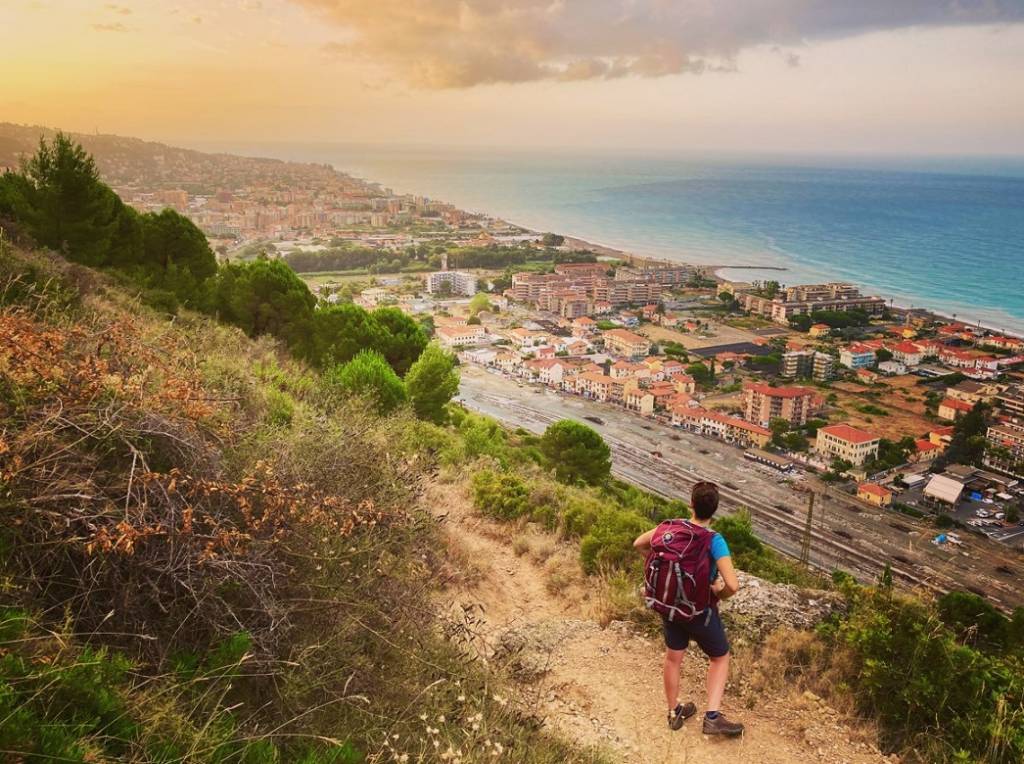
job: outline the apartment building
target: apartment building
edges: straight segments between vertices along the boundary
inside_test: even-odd
[[[815,445],[815,450],[827,458],[837,458],[847,461],[856,466],[863,465],[865,461],[877,455],[879,446],[879,438],[865,431],[844,423],[825,426],[819,429]]]
[[[1024,420],[1024,385],[1015,385],[1003,391],[996,396],[995,401],[998,407],[1003,414],[1011,418]]]
[[[588,371],[580,374],[577,378],[577,392],[597,401],[606,402],[621,400],[624,387],[624,380],[618,380],[596,371]]]
[[[763,383],[746,383],[744,387],[744,416],[748,421],[766,426],[774,419],[780,418],[785,420],[795,427],[804,425],[820,404],[820,398],[814,390],[804,387],[772,387]]]
[[[627,358],[640,359],[646,357],[650,352],[651,344],[647,339],[625,329],[614,329],[602,332],[606,350]]]
[[[688,405],[679,405],[672,408],[671,419],[672,423],[703,435],[716,437],[731,443],[735,443],[745,446],[765,447],[771,439],[772,433],[768,429],[742,419]]]
[[[809,314],[819,311],[839,311],[862,310],[872,315],[882,313],[885,307],[885,301],[879,297],[862,295],[857,287],[847,283],[833,282],[826,284],[804,285],[787,288],[782,294],[770,299],[748,292],[740,292],[736,296],[743,308],[782,324],[787,324],[793,316]]]
[[[626,267],[621,267],[616,270],[615,276],[616,280],[646,281],[653,282],[665,286],[673,286],[687,283],[693,274],[693,269],[687,266],[657,266],[644,268]]]
[[[987,440],[990,447],[986,451],[983,464],[992,469],[1024,480],[1024,424],[1005,422],[988,427]]]
[[[812,378],[818,381],[826,381],[834,377],[834,359],[827,354],[810,350],[791,350],[783,353],[780,371],[780,376],[786,378]]]
[[[471,296],[477,293],[477,279],[474,274],[460,271],[440,271],[428,274],[426,278],[426,286],[428,293],[432,294],[447,291],[454,295]]]

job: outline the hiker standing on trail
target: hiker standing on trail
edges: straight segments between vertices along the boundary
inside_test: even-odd
[[[726,540],[708,527],[719,503],[718,488],[713,482],[698,482],[693,486],[691,496],[692,520],[677,519],[666,521],[635,540],[634,547],[647,555],[645,566],[645,603],[662,616],[666,650],[663,673],[669,727],[677,731],[686,719],[696,712],[695,703],[678,703],[680,668],[691,638],[710,659],[707,683],[707,708],[703,721],[703,734],[737,736],[743,734],[743,725],[726,719],[719,709],[728,677],[730,653],[728,641],[717,607],[718,600],[730,597],[738,591],[739,585]]]

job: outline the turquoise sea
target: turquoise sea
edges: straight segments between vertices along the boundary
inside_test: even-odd
[[[247,151],[289,158],[332,162],[337,168],[409,192],[453,202],[463,208],[490,213],[532,228],[556,231],[642,254],[702,264],[764,266],[786,270],[723,270],[722,276],[739,279],[774,278],[788,284],[829,279],[850,280],[901,305],[923,306],[995,328],[1024,333],[1024,158],[925,158],[705,156],[587,155],[561,152],[497,152],[481,150],[390,149],[335,145],[245,147]]]

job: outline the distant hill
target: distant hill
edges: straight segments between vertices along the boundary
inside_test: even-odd
[[[212,193],[219,189],[236,189],[262,181],[271,181],[283,187],[299,185],[325,175],[345,176],[328,166],[220,153],[207,153],[134,138],[103,134],[68,133],[94,156],[104,180],[116,188],[133,187],[143,184],[153,189],[181,188],[195,194]],[[52,138],[58,131],[48,127],[0,123],[0,167],[17,168],[23,158],[35,152],[41,137]]]

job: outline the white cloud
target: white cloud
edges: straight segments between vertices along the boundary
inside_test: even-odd
[[[913,27],[1003,23],[1024,21],[1024,3],[1017,0],[731,0],[291,0],[326,17],[344,31],[345,40],[325,48],[334,55],[366,60],[387,68],[413,85],[429,88],[457,88],[489,83],[543,80],[611,79],[626,76],[653,77],[733,68],[739,51],[757,45],[791,46],[814,40],[842,38],[874,31]],[[790,66],[799,64],[798,55],[783,53]]]

